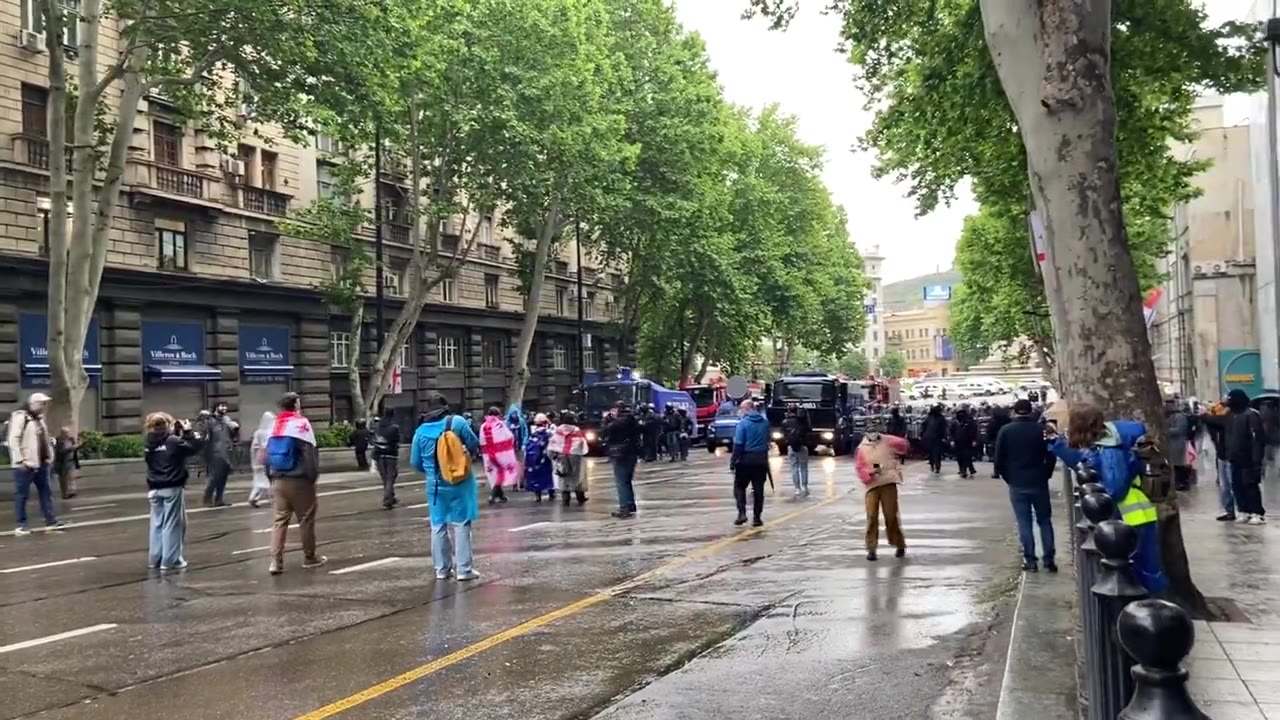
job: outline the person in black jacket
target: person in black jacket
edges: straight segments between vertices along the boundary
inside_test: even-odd
[[[80,445],[78,439],[73,435],[70,427],[62,427],[54,443],[53,461],[51,468],[57,479],[62,499],[71,499],[77,495],[77,479],[81,466],[78,452]]]
[[[146,418],[145,426],[147,431],[144,453],[150,510],[149,567],[164,571],[180,570],[188,565],[183,556],[186,522],[184,490],[189,478],[187,461],[201,450],[202,438],[185,423],[174,419],[166,413],[153,413]]]
[[[679,459],[680,449],[680,434],[683,424],[674,405],[668,404],[665,408],[663,419],[664,423],[664,435],[666,451],[670,462],[675,462]]]
[[[363,471],[369,469],[369,461],[367,455],[370,443],[370,433],[367,427],[367,422],[363,419],[357,419],[354,429],[350,437],[349,444],[353,449],[358,469]]]
[[[1266,433],[1261,415],[1250,406],[1249,398],[1243,390],[1233,389],[1228,394],[1227,406],[1230,412],[1223,416],[1201,415],[1207,426],[1223,428],[1225,457],[1230,466],[1236,505],[1242,521],[1254,525],[1265,524],[1265,514],[1261,494],[1261,484],[1266,446]]]
[[[886,433],[895,436],[905,438],[907,437],[907,421],[901,414],[899,406],[895,405],[891,408],[889,417],[886,424]]]
[[[398,504],[395,487],[398,476],[399,446],[401,439],[400,429],[394,421],[394,411],[390,408],[385,408],[373,434],[373,456],[383,488],[382,507],[388,511]]]
[[[994,462],[996,442],[1001,429],[1012,421],[1010,416],[1009,409],[1003,406],[996,406],[993,410],[987,425],[985,441],[985,450],[986,456]],[[1031,407],[1029,401],[1027,407]]]
[[[809,460],[808,437],[812,430],[807,411],[803,408],[795,410],[788,408],[782,424],[782,431],[789,450],[788,457],[794,489],[794,494],[797,498],[809,495]]]
[[[602,440],[611,459],[611,464],[620,507],[611,513],[615,518],[626,519],[634,517],[637,509],[634,493],[633,478],[643,433],[640,423],[625,402],[619,401],[615,406],[613,411],[607,418],[602,430]]]
[[[921,437],[927,453],[931,472],[935,474],[940,474],[944,447],[947,433],[947,422],[943,414],[943,407],[940,403],[931,407],[923,423]]]
[[[951,425],[951,436],[953,447],[961,478],[966,479],[972,475],[976,475],[976,470],[974,466],[974,454],[977,448],[979,434],[977,424],[966,407],[956,411],[954,420]]]
[[[1032,528],[1033,520],[1039,529],[1044,567],[1051,573],[1056,573],[1054,533],[1051,517],[1052,504],[1049,485],[1056,463],[1056,457],[1049,449],[1043,430],[1036,418],[1030,400],[1018,399],[1014,406],[1014,418],[997,433],[994,454],[995,474],[1006,482],[1018,527],[1024,558],[1023,570],[1029,572],[1037,572],[1037,560],[1035,538]]]

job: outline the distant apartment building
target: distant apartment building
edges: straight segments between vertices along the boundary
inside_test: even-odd
[[[949,305],[945,303],[929,304],[923,309],[888,313],[884,318],[885,348],[886,352],[898,351],[906,359],[907,376],[949,376],[955,373],[958,367],[949,335]]]
[[[885,349],[883,266],[885,259],[877,245],[862,253],[864,275],[868,282],[865,297],[865,308],[867,325],[862,341],[858,347],[871,362],[873,366],[883,356]]]
[[[82,409],[82,426],[112,434],[139,433],[145,413],[161,409],[184,417],[221,400],[251,423],[287,390],[300,392],[307,412],[319,426],[354,418],[345,367],[354,352],[366,366],[376,353],[373,300],[369,300],[364,330],[352,338],[349,319],[334,311],[317,288],[329,278],[337,261],[329,246],[282,235],[276,221],[333,190],[332,172],[343,151],[323,135],[297,146],[270,127],[248,128],[230,153],[220,148],[195,125],[181,120],[163,96],[143,99],[127,155],[125,183],[109,239],[107,265],[86,345],[86,367],[92,383]],[[49,164],[47,54],[34,38],[31,0],[0,0],[0,259],[7,271],[0,293],[0,407],[12,408],[30,389],[48,385],[46,310]],[[515,257],[498,217],[476,214],[444,220],[441,253],[451,253],[462,239],[478,231],[479,245],[458,273],[437,287],[399,357],[403,389],[385,400],[402,418],[417,416],[431,392],[441,392],[459,408],[476,411],[505,402],[525,301],[518,288]],[[532,376],[524,399],[527,407],[565,407],[579,379],[575,253],[571,246],[553,262],[536,310],[542,315],[530,360]],[[400,311],[407,288],[406,269],[411,256],[407,178],[402,170],[391,167],[383,175],[386,307],[388,322]],[[589,379],[619,365],[619,349],[603,336],[623,278],[594,264],[584,268],[584,375]],[[116,33],[102,33],[103,55],[113,55]],[[364,184],[364,206],[372,206],[373,184]],[[363,227],[359,239],[372,243],[374,227]]]
[[[1255,208],[1255,192],[1250,159],[1251,127],[1245,126],[1224,127],[1222,101],[1208,98],[1196,106],[1194,120],[1200,132],[1194,142],[1170,148],[1179,159],[1207,160],[1211,165],[1193,180],[1203,194],[1173,209],[1171,250],[1159,267],[1166,277],[1149,332],[1157,377],[1164,386],[1188,396],[1213,399],[1225,392],[1224,372],[1236,382],[1248,374],[1260,375],[1258,352]]]

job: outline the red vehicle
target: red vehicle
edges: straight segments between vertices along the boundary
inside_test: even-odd
[[[704,438],[708,427],[714,419],[720,404],[727,399],[726,387],[722,381],[706,384],[682,384],[681,389],[688,393],[694,401],[696,408],[696,416],[697,438]]]

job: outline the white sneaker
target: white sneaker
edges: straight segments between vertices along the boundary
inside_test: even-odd
[[[1253,516],[1254,515],[1246,513],[1238,516],[1236,521],[1243,524],[1246,524],[1250,522]]]
[[[27,527],[23,526],[19,526],[13,531],[14,536],[19,537],[27,536],[31,534],[31,531]]]
[[[448,580],[453,573],[452,569],[442,571],[437,571],[435,575],[436,579],[442,581]]]
[[[473,581],[480,578],[480,573],[473,570],[465,573],[458,573],[456,577],[457,581]]]
[[[1251,515],[1248,521],[1248,524],[1253,525],[1261,525],[1265,524],[1265,517],[1260,515]]]

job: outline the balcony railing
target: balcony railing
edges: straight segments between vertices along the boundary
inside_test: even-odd
[[[500,251],[499,247],[492,245],[482,245],[482,258],[487,261],[496,262],[500,261]]]
[[[50,170],[50,144],[47,139],[32,135],[20,134],[15,136],[22,146],[21,150],[16,149],[15,154],[20,161],[25,161],[26,165],[46,170]],[[68,173],[72,168],[73,149],[67,146],[65,153]]]
[[[288,211],[290,197],[268,189],[248,186],[241,186],[242,208],[249,211],[277,217],[284,217]]]
[[[205,195],[205,178],[200,174],[180,168],[160,165],[154,165],[153,169],[154,187],[162,192],[199,199],[203,199]]]
[[[410,240],[410,226],[396,223],[387,223],[385,226],[387,233],[387,237],[390,241],[402,244],[409,244]]]

